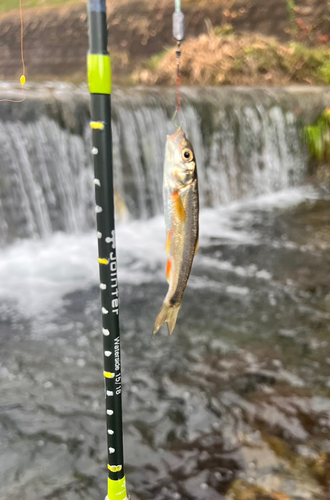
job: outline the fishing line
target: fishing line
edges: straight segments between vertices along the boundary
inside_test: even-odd
[[[181,52],[180,48],[181,42],[177,40],[177,48],[176,52],[177,64],[177,104],[172,120],[174,122],[179,111],[181,104],[181,75],[180,62]]]
[[[174,120],[175,121],[181,105],[181,70],[180,66],[181,54],[181,42],[184,38],[184,15],[181,11],[181,0],[175,0],[175,11],[172,18],[173,24],[173,36],[177,41],[176,55],[177,65],[177,76],[176,80],[177,92],[177,104],[172,120],[175,126]]]
[[[22,70],[22,74],[20,78],[21,87],[22,91],[22,99],[20,100],[4,99],[0,99],[0,102],[4,102],[21,103],[25,101],[24,85],[26,81],[25,72],[24,48],[24,39],[23,34],[24,30],[23,21],[23,17],[22,0],[19,0],[20,19],[21,33],[21,52]]]

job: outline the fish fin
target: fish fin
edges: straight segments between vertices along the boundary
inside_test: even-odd
[[[167,315],[167,324],[169,332],[170,336],[171,335],[174,329],[177,319],[178,314],[180,309],[181,303],[180,304],[174,307],[171,307]]]
[[[167,235],[165,248],[166,254],[169,254],[171,241],[171,231],[168,231]]]
[[[156,319],[153,331],[153,334],[156,334],[163,324],[167,321],[168,330],[171,335],[173,331],[177,320],[177,318],[181,304],[173,306],[171,306],[168,302],[164,302]]]
[[[180,221],[185,222],[186,218],[186,215],[185,210],[180,197],[179,191],[174,191],[171,196],[174,203],[174,209],[176,214]]]
[[[196,242],[194,255],[196,255],[197,252],[199,247],[199,237]]]
[[[168,283],[170,283],[171,280],[172,268],[171,260],[169,259],[167,259],[166,270],[166,275]]]

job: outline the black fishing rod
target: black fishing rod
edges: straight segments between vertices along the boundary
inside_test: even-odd
[[[108,463],[108,500],[123,500],[127,498],[123,456],[122,407],[121,363],[120,349],[119,308],[114,212],[113,173],[112,152],[111,117],[111,69],[110,58],[107,47],[106,0],[88,0],[89,44],[89,51],[87,64],[89,88],[91,96],[91,120],[90,125],[92,129],[93,145],[92,152],[94,159],[95,210],[97,223],[98,255],[102,310],[102,322],[105,390]]]

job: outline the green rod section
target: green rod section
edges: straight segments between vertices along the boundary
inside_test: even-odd
[[[88,65],[88,78],[91,97],[91,121],[94,163],[95,207],[97,226],[99,271],[101,296],[104,372],[106,412],[106,435],[108,458],[108,491],[107,496],[109,500],[123,500],[127,498],[123,453],[121,366],[119,318],[119,306],[115,233],[111,122],[111,74],[110,57],[107,50],[106,0],[88,0],[89,44]]]
[[[181,0],[175,0],[175,12],[180,12],[181,10]]]

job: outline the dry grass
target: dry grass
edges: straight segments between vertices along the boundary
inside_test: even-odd
[[[184,84],[203,85],[219,85],[223,84],[242,85],[288,85],[297,83],[314,84],[330,84],[330,48],[324,45],[317,48],[310,48],[298,43],[281,44],[276,39],[256,34],[235,35],[229,27],[226,33],[221,27],[199,37],[188,39],[182,46],[182,80]],[[153,84],[175,84],[176,78],[176,67],[175,48],[151,58],[145,66],[134,73],[132,78],[134,83]]]
[[[28,9],[33,8],[39,8],[44,7],[57,6],[65,4],[66,5],[70,5],[73,3],[79,2],[81,0],[23,0],[22,3],[23,13]],[[19,0],[1,0],[0,5],[0,13],[6,12],[19,9]]]

